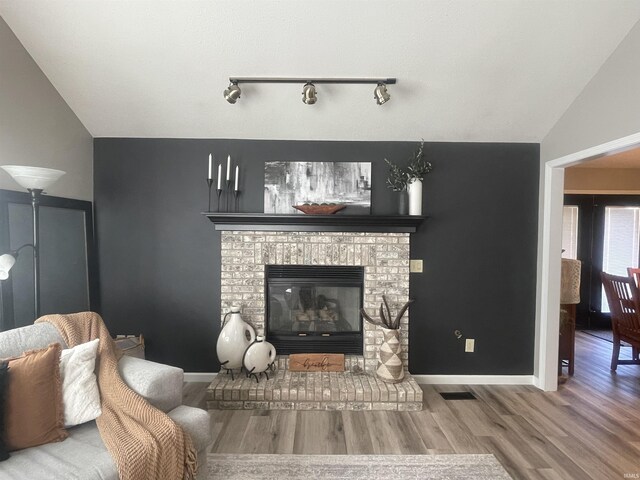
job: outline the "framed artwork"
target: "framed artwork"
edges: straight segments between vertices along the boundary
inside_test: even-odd
[[[292,206],[306,204],[341,204],[347,207],[339,213],[358,215],[369,214],[371,205],[371,162],[265,162],[264,213],[287,214],[300,213]]]

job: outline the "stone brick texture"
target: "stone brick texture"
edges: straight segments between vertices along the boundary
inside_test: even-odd
[[[238,373],[233,380],[229,373],[218,374],[207,390],[206,398],[209,409],[317,410],[386,410],[413,411],[422,409],[423,393],[416,381],[409,375],[401,382],[394,384],[386,383],[365,372],[356,373],[348,370],[344,372],[291,372],[281,367],[267,379],[264,375],[257,380]]]
[[[314,232],[278,232],[226,231],[221,233],[221,307],[222,317],[232,305],[241,305],[243,319],[252,325],[258,334],[264,333],[265,323],[265,264],[295,265],[314,265],[363,266],[365,274],[364,283],[364,307],[370,315],[377,316],[383,293],[387,296],[393,315],[409,298],[409,266],[410,250],[409,233]],[[371,375],[377,367],[377,350],[382,341],[382,330],[364,321],[362,366]],[[400,334],[403,351],[401,355],[405,370],[408,370],[408,309],[401,321]],[[330,393],[325,403],[335,407],[333,398]],[[289,401],[289,395],[276,401],[280,403]],[[226,401],[234,399],[218,399]]]

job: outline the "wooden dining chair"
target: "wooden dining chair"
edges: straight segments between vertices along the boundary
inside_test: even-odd
[[[630,277],[612,275],[602,272],[601,277],[611,313],[611,318],[613,334],[613,348],[611,364],[611,370],[615,371],[618,365],[633,364],[640,364],[638,356],[640,349],[640,304],[638,288],[634,279]],[[620,341],[628,342],[632,348],[632,360],[619,360]]]
[[[627,267],[628,276],[634,279],[637,287],[640,288],[640,268]]]

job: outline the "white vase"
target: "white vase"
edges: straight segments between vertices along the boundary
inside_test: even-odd
[[[380,345],[378,353],[378,367],[376,371],[377,377],[383,381],[389,383],[397,383],[402,381],[404,377],[404,367],[401,359],[402,347],[400,340],[400,334],[399,330],[382,328],[383,336],[383,343]]]
[[[222,367],[226,369],[237,369],[241,367],[244,354],[247,349],[255,340],[255,331],[251,326],[242,320],[240,313],[240,307],[236,306],[232,306],[230,312],[225,315],[225,319],[230,316],[229,320],[225,323],[223,320],[223,327],[217,341],[216,350],[219,361]]]
[[[409,215],[422,215],[422,181],[418,179],[414,179],[407,185],[407,189],[409,196]]]
[[[263,336],[257,336],[255,340],[247,349],[244,355],[243,361],[243,365],[248,374],[258,374],[266,371],[276,359],[276,348],[269,342],[265,341]]]

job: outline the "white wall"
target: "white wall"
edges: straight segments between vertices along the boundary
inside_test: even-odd
[[[572,104],[541,142],[541,158],[543,163],[584,149],[639,132],[640,132],[640,23],[637,23]]]
[[[93,201],[93,141],[92,137],[55,89],[1,17],[0,19],[0,165],[14,164],[39,166],[59,169],[68,172],[46,192],[51,195]],[[0,189],[22,190],[5,171],[0,169]]]

